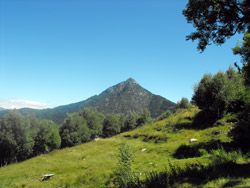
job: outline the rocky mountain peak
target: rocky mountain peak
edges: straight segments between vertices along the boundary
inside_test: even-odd
[[[130,78],[126,80],[126,83],[137,84],[139,84],[132,78]]]

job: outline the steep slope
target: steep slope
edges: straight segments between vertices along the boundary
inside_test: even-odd
[[[216,127],[212,126],[205,129],[198,130],[191,127],[192,121],[199,110],[193,106],[193,108],[179,112],[163,120],[144,126],[132,131],[124,133],[108,139],[101,139],[96,142],[94,141],[74,147],[54,151],[49,154],[36,157],[18,164],[14,164],[0,168],[0,187],[80,187],[109,187],[109,178],[112,172],[117,166],[118,159],[117,157],[119,144],[125,142],[130,145],[134,151],[135,159],[132,166],[135,171],[143,177],[146,172],[157,171],[164,171],[170,161],[181,167],[185,167],[185,165],[207,164],[209,159],[208,155],[200,156],[190,156],[180,158],[175,157],[175,153],[185,146],[189,150],[183,150],[184,153],[191,154],[195,151],[205,150],[212,142],[214,146],[221,142],[230,142],[231,139],[225,133],[234,126],[226,120],[220,120],[221,125]],[[237,177],[220,177],[217,175],[216,181],[218,181],[218,185],[210,186],[209,182],[203,179],[199,182],[189,182],[189,186],[185,185],[175,186],[178,187],[230,187],[226,185],[232,181],[238,181]],[[250,184],[250,176],[246,176],[244,179],[240,179],[239,186],[247,188]],[[42,182],[42,174],[55,174],[52,178],[46,181]],[[195,143],[189,143],[190,138],[196,138],[199,140]],[[224,134],[214,135],[212,132],[222,130]]]
[[[87,107],[92,107],[98,111],[105,114],[112,113],[119,113],[128,114],[132,112],[139,114],[146,109],[150,110],[152,118],[159,116],[164,112],[168,110],[172,110],[175,105],[176,104],[160,96],[153,94],[142,87],[134,80],[134,79],[130,78],[126,81],[122,82],[103,91],[100,95],[96,95],[84,101],[79,102],[67,105],[61,106],[51,109],[36,110],[32,109],[20,109],[19,112],[23,114],[31,113],[35,113],[37,117],[46,119],[50,119],[54,121],[59,124],[62,123],[67,113],[71,113],[76,112]],[[9,111],[2,111],[0,114],[0,119],[3,115]]]
[[[127,114],[133,112],[139,114],[145,109],[149,109],[152,117],[156,117],[160,115],[167,110],[172,110],[175,104],[172,102],[160,96],[153,94],[140,86],[134,79],[131,78],[126,81],[118,84],[109,88],[103,92],[97,97],[92,100],[92,105],[96,110],[105,114],[110,113],[120,113]]]

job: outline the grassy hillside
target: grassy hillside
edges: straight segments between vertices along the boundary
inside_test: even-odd
[[[181,111],[161,121],[156,122],[116,136],[111,138],[94,141],[74,147],[61,150],[57,150],[47,155],[42,155],[20,163],[7,166],[0,169],[0,187],[96,187],[108,187],[113,185],[108,181],[112,172],[117,166],[118,161],[117,157],[119,145],[123,142],[127,142],[132,148],[135,154],[135,160],[132,166],[134,170],[144,178],[147,172],[156,171],[164,171],[169,162],[174,163],[181,167],[187,165],[202,164],[207,165],[209,161],[209,154],[204,151],[215,148],[220,144],[226,146],[231,140],[228,136],[228,131],[235,125],[231,122],[236,118],[228,116],[212,124],[205,125],[207,127],[198,128],[194,125],[195,117],[199,111],[195,106],[190,109]],[[176,183],[180,187],[230,187],[233,183],[237,187],[245,187],[250,186],[250,175],[243,177],[224,177],[213,179],[209,182],[205,181],[192,180],[186,179]],[[41,182],[42,174],[51,174],[55,174],[51,179]],[[189,143],[190,138],[195,138],[199,140],[193,143]],[[221,131],[218,135],[214,135],[214,131]],[[240,161],[241,164],[249,164],[244,161]]]

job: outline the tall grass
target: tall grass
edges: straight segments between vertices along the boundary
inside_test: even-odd
[[[235,164],[240,160],[245,160],[243,155],[242,155],[241,151],[238,151],[226,152],[222,146],[220,149],[215,150],[211,150],[210,155],[210,166],[216,167],[223,166],[226,164]]]

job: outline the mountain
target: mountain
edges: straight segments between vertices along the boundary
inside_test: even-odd
[[[7,110],[5,109],[1,107],[0,106],[0,111]]]
[[[119,113],[128,114],[132,112],[139,114],[143,112],[147,108],[150,112],[152,117],[154,118],[160,115],[164,112],[168,110],[172,110],[176,104],[158,95],[153,94],[139,85],[134,79],[130,78],[129,79],[107,89],[100,94],[89,98],[89,99],[79,102],[67,105],[61,106],[51,109],[36,110],[27,108],[17,110],[22,114],[35,113],[37,117],[46,119],[50,119],[54,121],[59,124],[62,123],[67,113],[77,112],[87,107],[92,107],[96,110],[100,112],[105,114],[112,113]],[[0,117],[7,112],[7,111],[0,112]]]

